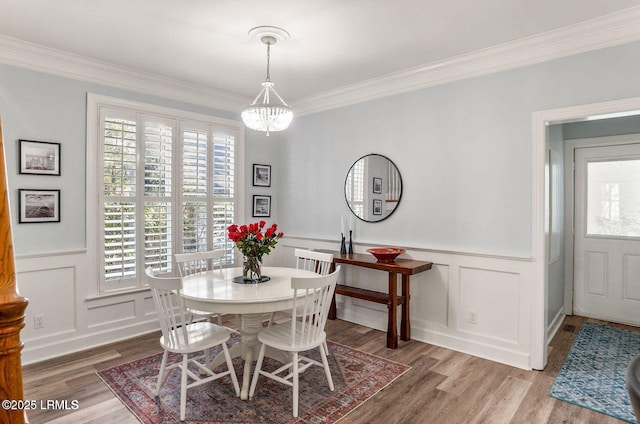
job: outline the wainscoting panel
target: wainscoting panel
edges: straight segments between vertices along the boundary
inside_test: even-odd
[[[528,296],[533,273],[532,261],[528,258],[517,258],[456,252],[434,251],[403,246],[397,246],[406,249],[405,257],[433,262],[432,269],[411,277],[411,335],[413,339],[478,356],[524,369],[531,369],[531,317]],[[336,300],[339,318],[384,331],[387,325],[387,311],[385,306],[338,295]],[[343,265],[340,281],[347,284],[382,291],[387,291],[387,273]],[[278,258],[287,261],[292,255],[295,248],[339,250],[338,243],[288,236],[278,247]],[[356,253],[366,253],[366,249],[380,246],[375,244],[358,243],[355,249]]]
[[[108,304],[100,305],[93,304],[88,307],[87,322],[87,328],[94,329],[107,326],[110,327],[116,326],[121,323],[134,320],[136,316],[135,299],[128,299],[115,303],[108,302]]]
[[[17,279],[18,289],[21,295],[28,298],[29,303],[25,313],[25,326],[21,334],[21,340],[34,340],[52,337],[67,333],[74,333],[77,329],[77,319],[75,303],[75,279],[76,275],[74,266],[70,266],[17,273]],[[40,324],[40,328],[36,328],[36,316]]]
[[[154,302],[153,298],[150,293],[149,294],[144,296],[143,299],[143,312],[145,316],[156,318],[156,314]]]
[[[96,346],[133,337],[159,329],[159,325],[154,313],[149,313],[153,306],[148,290],[96,298],[88,298],[89,288],[95,286],[94,276],[97,272],[88,269],[88,260],[86,251],[75,251],[21,256],[16,258],[17,283],[20,294],[29,300],[25,315],[25,327],[21,333],[21,339],[24,344],[22,355],[22,364],[33,363]],[[42,317],[43,328],[34,329],[35,316]]]
[[[518,316],[519,294],[518,274],[504,272],[495,270],[460,267],[459,272],[460,289],[459,310],[458,330],[514,344],[518,342],[518,321],[512,318]]]
[[[530,305],[534,267],[530,259],[438,251],[400,246],[406,250],[406,257],[434,262],[433,269],[411,277],[411,323],[413,339],[459,351],[525,369],[530,369],[532,328]],[[25,345],[22,356],[23,365],[158,330],[159,327],[149,290],[99,297],[89,297],[90,287],[95,287],[95,270],[88,269],[90,262],[85,251],[24,256],[16,259],[18,287],[21,294],[29,299],[25,329],[20,336]],[[385,331],[387,326],[387,311],[385,306],[338,295],[338,318]],[[263,262],[267,266],[295,266],[294,248],[339,250],[338,243],[334,241],[286,236]],[[387,289],[387,273],[344,265],[340,281],[382,291]],[[35,331],[33,324],[35,315],[44,315],[44,327]],[[359,253],[366,253],[366,249],[380,245],[358,243],[355,250]],[[470,323],[469,310],[475,312],[476,325]]]
[[[411,277],[411,291],[410,304],[411,318],[412,322],[421,322],[425,325],[432,325],[436,328],[448,328],[449,304],[449,266],[441,264],[434,264],[431,270]]]

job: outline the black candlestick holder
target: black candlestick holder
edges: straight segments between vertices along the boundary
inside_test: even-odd
[[[345,255],[347,251],[346,248],[345,237],[343,233],[341,233],[341,246],[340,253],[343,255]]]
[[[348,252],[351,256],[354,253],[353,248],[352,234],[352,230],[350,230],[349,233],[349,245]]]

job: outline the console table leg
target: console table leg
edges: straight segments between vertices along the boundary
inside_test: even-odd
[[[332,297],[330,308],[328,314],[328,319],[334,320],[337,319],[337,311],[335,293]]]
[[[394,272],[389,272],[388,291],[388,318],[387,341],[387,348],[396,349],[398,344],[397,323],[397,274]]]
[[[410,311],[409,307],[410,303],[410,276],[402,274],[402,296],[404,297],[404,301],[401,307],[401,325],[400,336],[401,340],[406,341],[410,340],[411,338],[410,315]]]

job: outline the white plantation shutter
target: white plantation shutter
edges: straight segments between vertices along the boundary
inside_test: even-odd
[[[206,131],[200,131],[193,129],[183,130],[183,189],[185,196],[192,197],[205,198],[207,194],[208,145],[208,136]]]
[[[214,133],[213,154],[213,165],[212,174],[214,203],[211,210],[213,247],[217,249],[221,248],[226,250],[226,261],[233,264],[233,252],[234,244],[227,236],[226,228],[234,222],[235,189],[236,176],[235,171],[235,153],[236,137],[230,132],[221,130]]]
[[[195,252],[204,250],[208,250],[207,219],[207,207],[205,202],[183,202],[183,252]]]
[[[111,110],[103,110],[101,115],[102,153],[103,158],[102,175],[103,253],[102,280],[106,286],[113,282],[132,281],[136,278],[136,216],[137,154],[137,126],[135,114]],[[124,286],[131,286],[130,282]]]
[[[144,209],[144,232],[145,236],[144,255],[144,267],[151,266],[157,271],[162,272],[171,272],[173,253],[171,232],[172,224],[171,204],[167,202],[145,202]]]
[[[135,278],[136,274],[136,248],[135,244],[136,240],[135,218],[136,212],[135,203],[115,202],[104,202],[104,279],[107,281],[122,280]]]
[[[183,189],[183,221],[182,248],[183,252],[195,252],[209,249],[208,218],[207,210],[208,200],[208,187],[209,149],[209,136],[207,126],[189,122],[182,131],[182,157],[183,179],[182,185]]]
[[[144,267],[152,266],[156,272],[172,272],[173,254],[172,235],[173,229],[172,208],[174,188],[173,177],[173,151],[172,147],[174,143],[173,135],[176,124],[175,120],[166,120],[146,115],[142,117],[144,132],[143,136],[144,146],[144,203],[144,234]]]
[[[238,128],[153,114],[135,110],[112,108],[101,106],[98,113],[100,121],[98,154],[100,163],[98,189],[99,204],[103,206],[98,210],[101,241],[100,255],[103,259],[100,274],[99,292],[143,287],[144,267],[151,266],[158,272],[175,274],[174,253],[226,248],[227,254],[226,263],[233,263],[233,243],[227,240],[226,229],[234,220],[236,197],[236,161],[235,154],[238,141]]]
[[[191,252],[223,248],[227,251],[225,263],[233,263],[233,244],[227,241],[226,228],[234,221],[235,187],[235,149],[237,137],[235,129],[229,130],[223,127],[218,127],[195,122],[183,122],[182,133],[183,202],[182,233],[182,251]]]

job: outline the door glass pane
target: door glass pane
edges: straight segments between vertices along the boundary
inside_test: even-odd
[[[602,235],[632,237],[640,237],[640,160],[618,160],[610,161],[589,162],[587,170],[588,176],[587,235]]]

